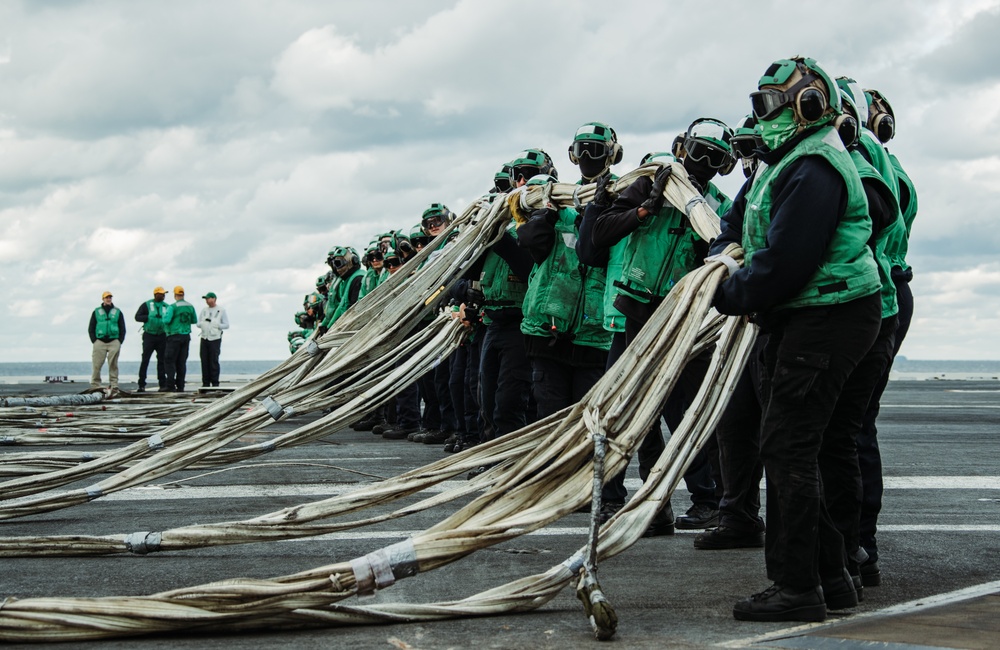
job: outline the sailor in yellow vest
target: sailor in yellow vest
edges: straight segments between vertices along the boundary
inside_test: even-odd
[[[109,383],[112,388],[117,388],[119,375],[118,368],[118,361],[120,350],[126,334],[124,317],[120,309],[114,306],[112,293],[106,290],[102,295],[102,303],[92,313],[89,325],[89,335],[93,345],[91,387],[96,388],[101,386],[101,371],[106,359],[109,370]]]

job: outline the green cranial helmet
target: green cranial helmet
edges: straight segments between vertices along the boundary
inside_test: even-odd
[[[704,164],[724,175],[730,173],[734,167],[736,162],[731,143],[733,135],[732,130],[722,121],[712,118],[699,118],[690,125],[686,133],[683,144],[685,159]]]
[[[389,248],[383,253],[384,261],[384,266],[389,269],[396,268],[402,265],[403,261],[399,254],[394,248]]]
[[[606,124],[599,122],[588,122],[577,129],[573,142],[569,147],[569,158],[573,164],[580,165],[583,159],[588,158],[600,162],[606,166],[616,164],[622,160],[623,151],[617,140],[617,136],[614,130]]]
[[[865,89],[864,91],[869,111],[869,115],[867,123],[869,129],[874,132],[880,141],[884,144],[889,142],[894,136],[895,130],[893,109],[883,94],[877,90],[871,89]]]
[[[840,76],[835,80],[837,85],[841,91],[846,91],[854,105],[858,114],[859,124],[863,126],[867,124],[869,116],[868,105],[865,97],[865,93],[860,84],[852,78],[845,76]]]
[[[346,265],[356,266],[360,264],[360,257],[355,249],[351,247],[337,246],[331,249],[328,254],[327,263],[336,270]]]
[[[494,190],[499,193],[505,193],[510,191],[512,186],[511,169],[510,164],[504,164],[499,171],[494,174]]]
[[[317,277],[315,285],[316,289],[326,288],[327,282],[328,281],[326,275],[322,275]]]
[[[754,150],[764,147],[759,124],[753,114],[748,114],[736,123],[731,143],[733,148],[734,154],[743,159],[754,157]]]
[[[426,246],[433,238],[426,233],[425,232],[422,223],[414,225],[410,230],[408,237],[412,244],[419,247]]]
[[[670,152],[650,152],[643,156],[640,162],[640,165],[644,165],[648,163],[654,163],[663,165],[673,163],[679,162],[677,158]]]
[[[522,179],[526,181],[536,174],[548,174],[559,178],[551,158],[547,153],[540,149],[527,149],[519,154],[516,158],[508,163],[511,169],[511,180],[514,185]]]
[[[438,203],[432,203],[423,213],[421,219],[421,226],[424,233],[430,236],[430,230],[436,228],[449,225],[454,218],[454,215],[444,204]]]
[[[839,91],[841,95],[842,105],[842,112],[834,120],[833,125],[845,147],[850,148],[857,142],[860,135],[861,122],[858,109],[853,95],[850,91],[844,88],[840,88]]]
[[[799,123],[815,123],[830,115],[838,114],[842,111],[838,86],[824,69],[812,58],[796,56],[788,59],[780,59],[772,63],[758,81],[759,90],[750,95],[754,115],[758,120],[771,121],[786,107],[791,107]],[[772,86],[784,87],[781,91],[770,87]]]
[[[546,174],[539,174],[532,177],[527,181],[526,186],[546,185],[557,182],[557,179],[550,175]]]

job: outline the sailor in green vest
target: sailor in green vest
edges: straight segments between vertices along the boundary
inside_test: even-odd
[[[118,362],[121,346],[125,338],[125,321],[121,310],[114,306],[112,293],[106,290],[102,295],[102,303],[92,312],[88,330],[92,346],[92,373],[90,385],[93,389],[101,386],[101,370],[106,359],[109,369],[109,383],[112,389],[118,388]]]
[[[325,305],[328,293],[328,284],[331,278],[327,275],[321,275],[316,278],[315,291],[305,296],[303,304],[303,308],[315,321],[320,322],[324,319],[325,313]]]
[[[876,419],[879,413],[881,397],[886,387],[894,358],[898,353],[908,330],[913,312],[913,297],[909,286],[913,273],[906,261],[909,237],[917,211],[917,195],[912,182],[895,156],[883,147],[895,136],[895,118],[891,105],[879,90],[864,90],[865,101],[858,100],[859,109],[868,109],[863,121],[868,127],[862,131],[865,146],[861,151],[888,181],[893,177],[896,182],[896,191],[903,227],[890,232],[886,247],[886,253],[889,259],[891,280],[895,289],[898,312],[890,359],[870,398],[857,443],[862,481],[862,494],[860,524],[860,543],[868,557],[860,565],[860,575],[864,586],[877,586],[881,581],[878,546],[876,539],[877,519],[881,508],[883,488],[881,455],[877,441]]]
[[[540,419],[579,401],[605,372],[612,333],[604,328],[605,267],[590,267],[581,262],[576,251],[583,206],[579,209],[572,207],[557,209],[550,205],[534,211],[529,220],[518,228],[518,245],[529,252],[534,262],[523,304],[524,317],[520,325],[532,371],[532,389]],[[613,129],[604,123],[588,122],[577,129],[569,149],[569,159],[579,167],[581,178],[577,185],[588,184],[609,171],[611,166],[621,161],[623,150]],[[553,181],[544,176],[535,176],[528,184]]]
[[[768,336],[759,334],[713,434],[719,448],[719,475],[722,485],[722,494],[720,498],[718,526],[706,530],[695,537],[693,544],[696,549],[711,550],[739,548],[762,548],[765,542],[765,523],[760,515],[761,497],[760,485],[763,473],[759,450],[761,410],[761,368],[762,352]],[[764,149],[759,125],[752,113],[737,122],[731,142],[735,156],[740,160],[745,179],[751,179],[760,167],[757,153]]]
[[[461,432],[450,389],[450,379],[451,357],[419,378],[417,382],[419,398],[424,404],[419,430],[406,435],[407,440],[429,444],[443,444],[453,435]],[[413,246],[414,254],[450,228],[455,215],[442,203],[433,203],[422,212],[420,224],[411,229],[409,241]],[[427,263],[433,260],[448,243],[442,240],[428,258]],[[436,313],[428,313],[417,327],[425,327],[433,321]],[[392,432],[384,432],[383,437],[392,438]]]
[[[853,371],[850,385],[862,396],[865,406],[891,360],[898,311],[895,287],[891,279],[887,244],[897,232],[905,229],[897,202],[894,175],[887,178],[867,159],[861,141],[875,136],[866,130],[867,112],[862,88],[852,79],[842,77],[837,80],[843,109],[833,123],[859,175],[866,198],[873,232],[867,243],[878,264],[881,304],[881,325],[875,341]],[[859,464],[860,456],[857,443],[863,425],[856,405],[849,409],[836,409],[827,431],[836,430],[838,434],[825,436],[819,461],[826,508],[833,523],[844,539],[848,570],[857,589],[864,588],[859,566],[868,555],[860,549],[859,532],[863,473]],[[887,160],[883,169],[892,174]],[[841,403],[852,404],[842,394]],[[825,457],[835,457],[838,462],[828,462]],[[882,152],[881,145],[876,145],[877,151]]]
[[[135,315],[135,320],[143,324],[142,345],[142,353],[138,376],[138,392],[145,392],[148,366],[152,355],[156,354],[157,377],[159,390],[164,391],[167,385],[165,368],[166,342],[165,326],[168,318],[167,313],[168,306],[164,299],[166,292],[162,286],[156,286],[153,291],[153,299],[140,304]]]
[[[334,322],[338,319],[355,303],[360,299],[364,272],[361,267],[359,254],[351,247],[335,246],[329,252],[327,261],[336,276],[328,291],[324,320],[319,328],[320,335],[324,334]]]
[[[596,218],[592,233],[595,246],[609,248],[624,241],[621,272],[612,282],[617,292],[613,305],[625,315],[626,344],[631,342],[677,281],[702,263],[709,245],[699,237],[682,211],[666,203],[663,192],[673,168],[666,163],[679,159],[690,179],[713,210],[722,215],[731,202],[711,181],[718,174],[729,174],[736,163],[731,146],[732,130],[724,123],[714,118],[699,118],[691,123],[682,138],[676,139],[673,154],[651,154],[643,160],[662,164],[653,178],[644,175],[623,191],[610,208]],[[717,524],[719,501],[718,486],[713,474],[718,455],[713,437],[699,453],[684,475],[693,505],[676,522],[677,527],[688,529],[708,528]],[[688,362],[667,399],[662,415],[670,428],[675,431],[698,390],[710,359],[710,351]],[[645,478],[665,447],[658,420],[644,439],[637,453],[641,478]],[[624,505],[626,495],[623,472],[605,485],[601,518],[608,518]],[[668,503],[646,532],[646,536],[673,535],[675,523]]]
[[[165,392],[184,392],[186,377],[186,366],[190,344],[191,326],[197,323],[198,317],[193,305],[184,299],[184,290],[182,286],[174,286],[174,293],[175,302],[168,307],[165,331],[167,337],[165,366],[166,384]]]
[[[484,421],[483,440],[490,440],[521,428],[534,419],[528,412],[531,386],[531,367],[526,354],[524,340],[520,327],[523,316],[522,307],[527,289],[527,280],[533,264],[530,256],[516,245],[516,224],[512,221],[502,238],[488,250],[472,268],[466,278],[471,281],[464,303],[481,305],[485,333],[482,344],[479,371],[479,388],[480,406]],[[557,176],[551,157],[541,149],[527,149],[509,163],[512,186],[521,187],[538,174]],[[469,474],[473,476],[487,468],[481,467]]]
[[[842,450],[846,427],[828,425],[837,420],[862,416],[867,400],[852,383],[852,372],[874,343],[880,327],[882,310],[878,267],[868,243],[873,230],[864,189],[855,165],[832,124],[842,105],[836,83],[812,58],[779,59],[768,67],[750,101],[761,128],[762,138],[769,151],[760,153],[764,165],[742,189],[723,219],[722,231],[710,251],[719,255],[732,242],[744,248],[745,264],[718,287],[713,304],[723,314],[751,316],[769,337],[763,353],[765,384],[760,450],[767,478],[766,568],[773,586],[734,605],[733,614],[739,620],[780,621],[822,621],[828,610],[856,605],[857,595],[847,570],[843,539],[824,508],[821,476],[849,476],[850,461],[821,453],[825,445]]]

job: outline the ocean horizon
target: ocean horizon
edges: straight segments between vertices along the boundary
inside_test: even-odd
[[[896,359],[890,376],[890,380],[1000,380],[1000,360],[923,360],[911,359],[901,356]],[[91,367],[90,361],[56,361],[52,362],[0,362],[0,383],[43,383],[47,377],[65,377],[66,381],[89,382]],[[222,359],[220,380],[232,382],[246,382],[277,366],[282,360],[230,360]],[[131,383],[137,381],[139,361],[121,361],[119,365],[120,383]],[[196,357],[188,360],[187,369],[188,377],[195,382],[200,381],[201,371],[200,362]],[[101,376],[107,380],[107,370],[105,366]]]

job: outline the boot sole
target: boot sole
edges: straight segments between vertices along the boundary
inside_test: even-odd
[[[739,610],[734,608],[733,615],[736,620],[748,621],[765,622],[797,621],[806,622],[823,622],[826,618],[826,605],[811,605],[778,612],[751,612]]]
[[[862,585],[865,587],[873,587],[880,586],[881,582],[881,576],[880,572],[877,573],[861,574]]]

